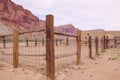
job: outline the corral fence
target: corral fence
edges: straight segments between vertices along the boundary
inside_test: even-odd
[[[108,38],[108,44],[109,46],[107,47],[116,48],[120,48],[120,36],[114,36],[114,38]]]
[[[73,65],[73,64],[77,65],[81,64],[81,60],[83,60],[86,58],[90,58],[92,59],[99,55],[107,49],[113,46],[120,44],[120,37],[116,37],[113,39],[108,37],[104,35],[102,38],[96,37],[92,38],[94,37],[88,36],[88,38],[86,40],[82,39],[81,36],[82,35],[80,30],[77,30],[77,31],[76,35],[66,34],[67,33],[62,33],[55,31],[54,30],[54,17],[51,15],[47,15],[46,18],[46,28],[42,30],[36,30],[25,32],[19,33],[17,30],[13,31],[13,35],[4,35],[0,37],[0,60],[3,61],[7,62],[12,64],[14,68],[16,68],[20,67],[27,68],[36,72],[40,73],[42,77],[41,76],[41,80],[45,80],[49,78],[51,80],[55,80],[55,76],[59,71],[64,69],[68,67],[69,65]]]
[[[78,65],[79,64],[80,64],[80,53],[81,48],[80,44],[81,36],[81,31],[78,30],[78,35],[73,35],[61,33],[56,31],[55,33],[54,28],[54,20],[52,15],[48,15],[47,17],[46,15],[46,29],[40,30],[36,30],[25,32],[19,33],[19,31],[15,30],[13,31],[13,35],[4,35],[0,36],[0,60],[8,63],[12,64],[14,68],[22,67],[25,68],[38,72],[42,75],[41,80],[45,80],[49,78],[52,80],[55,80],[55,73],[60,72],[58,71],[74,63]],[[73,47],[72,49],[71,51],[71,47]],[[72,61],[71,59],[72,57]]]
[[[8,37],[4,36],[1,36],[0,39],[0,60],[5,62],[13,64],[13,59],[12,61],[13,57],[13,36],[6,36]]]

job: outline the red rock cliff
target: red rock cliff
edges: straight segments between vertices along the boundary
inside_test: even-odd
[[[21,6],[14,3],[10,0],[0,0],[0,20],[5,22],[7,24],[15,25],[15,27],[13,26],[10,27],[13,29],[18,29],[22,31],[23,30],[28,30],[44,28],[45,26],[45,22],[43,20],[39,20],[39,18],[35,16],[29,11],[25,9]]]

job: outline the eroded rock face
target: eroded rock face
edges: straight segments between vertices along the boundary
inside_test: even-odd
[[[30,11],[25,9],[21,6],[14,3],[10,0],[0,0],[0,23],[4,24],[2,23],[6,24],[2,26],[3,25],[0,25],[1,29],[0,30],[2,31],[6,31],[9,35],[10,31],[9,29],[4,29],[3,26],[6,26],[6,28],[8,27],[13,30],[17,30],[16,29],[20,31],[18,32],[26,31],[30,31],[34,30],[43,29],[45,28],[45,21],[41,20],[37,17],[33,15]],[[71,24],[67,24],[69,25],[62,25],[55,28],[55,31],[63,33],[67,33],[72,35],[76,35],[76,33],[77,29]],[[0,34],[2,34],[1,32]]]
[[[57,27],[55,27],[55,30],[56,32],[68,34],[76,36],[77,34],[77,30],[79,29],[75,28],[72,24],[68,24],[66,25],[61,25]]]
[[[11,28],[16,29],[18,29],[22,31],[23,30],[28,29],[28,30],[44,28],[45,26],[45,21],[41,20],[39,20],[39,18],[35,16],[29,11],[25,9],[21,6],[14,3],[10,0],[0,0],[0,17],[1,21],[3,21],[7,24],[11,24],[16,26]]]

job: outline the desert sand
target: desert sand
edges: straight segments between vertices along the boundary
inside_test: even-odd
[[[120,78],[120,49],[112,49],[108,50],[98,57],[93,60],[88,59],[84,61],[83,62],[80,66],[77,66],[79,67],[74,69],[76,70],[71,70],[65,73],[66,74],[66,78],[63,80],[119,80]]]
[[[59,71],[56,75],[56,80],[120,80],[120,49],[117,49],[114,48],[107,50],[103,53],[101,53],[99,57],[97,57],[92,60],[88,58],[83,59],[81,65],[77,66],[73,65],[71,65],[63,70]],[[35,71],[33,71],[27,68],[20,68],[14,69],[11,64],[6,63],[1,61],[0,64],[0,80],[46,80],[46,77],[40,73],[39,73]]]

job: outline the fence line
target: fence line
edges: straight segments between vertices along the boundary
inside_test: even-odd
[[[62,63],[67,65],[70,60],[73,61],[77,65],[81,64],[81,55],[82,51],[81,50],[85,47],[88,51],[88,52],[87,56],[92,59],[97,56],[101,54],[100,53],[104,51],[112,46],[115,46],[119,44],[120,40],[120,38],[118,37],[114,37],[114,39],[112,39],[105,35],[100,39],[97,37],[96,36],[94,40],[93,37],[89,35],[88,41],[82,40],[81,35],[81,31],[79,30],[77,31],[77,35],[72,35],[63,33],[55,32],[54,31],[54,16],[50,15],[47,15],[46,18],[46,31],[45,29],[41,30],[36,30],[28,32],[19,33],[18,31],[14,31],[13,34],[14,35],[5,35],[1,36],[0,41],[0,46],[2,49],[0,56],[0,60],[8,58],[8,57],[5,56],[12,56],[14,57],[9,59],[12,59],[13,67],[16,68],[21,67],[19,66],[25,65],[31,67],[31,66],[35,68],[41,68],[36,70],[44,71],[45,72],[44,74],[48,77],[46,78],[50,78],[50,80],[55,80],[55,74],[58,66],[62,65]],[[43,36],[39,36],[39,34],[36,38],[36,36],[28,35],[30,36],[26,36],[24,35],[30,33],[34,33],[36,32],[40,32],[44,34]],[[8,42],[10,42],[9,45],[10,45],[14,44],[8,48]],[[8,50],[10,47],[11,51],[10,52],[8,51],[6,52],[7,48]],[[7,37],[13,37],[13,40],[10,38]],[[71,60],[71,58],[73,58],[76,60]],[[6,53],[9,52],[9,54]],[[61,62],[60,63],[60,64],[57,63]],[[88,46],[87,44],[88,42]],[[33,61],[35,62],[32,62]]]

